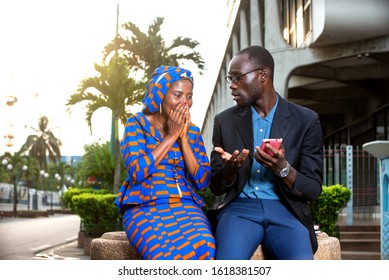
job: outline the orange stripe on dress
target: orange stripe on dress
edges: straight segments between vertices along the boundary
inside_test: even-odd
[[[160,247],[158,242],[156,245],[155,243],[155,245],[151,247],[149,251],[152,252],[159,247]]]
[[[210,254],[208,250],[207,253],[206,251],[203,255],[199,256],[199,260],[203,260],[207,258],[207,256],[208,258]],[[213,258],[210,259],[213,260]]]
[[[155,260],[159,258],[161,255],[162,257],[162,252],[160,252],[152,258],[154,259],[152,260]]]
[[[172,243],[175,243],[184,238],[184,236],[180,235],[182,236],[177,237],[176,239],[172,240]]]
[[[176,230],[169,233],[168,232],[168,236],[171,236],[180,232],[179,231],[178,229]]]
[[[147,250],[147,246],[145,246],[141,252],[142,255],[144,255],[146,250]]]
[[[148,238],[147,238],[145,242],[148,243],[152,240],[156,238],[156,236],[154,235],[152,235]]]
[[[182,203],[176,203],[170,206],[172,208],[181,208],[183,206]],[[185,213],[185,211],[179,211],[174,213],[178,214],[181,213]]]
[[[186,227],[192,224],[193,223],[189,222],[180,226],[181,229]]]
[[[184,234],[185,235],[186,235],[194,231],[196,229],[192,228],[182,233]]]
[[[141,117],[143,118],[139,118],[142,125],[143,127],[145,124],[145,118]]]
[[[139,212],[133,215],[135,216],[133,218],[134,220],[139,216],[143,214],[142,212]]]
[[[193,245],[194,248],[197,249],[206,243],[206,241],[204,240],[202,240]]]
[[[174,256],[174,260],[178,260],[182,258],[180,254],[178,254]]]
[[[143,235],[147,232],[151,230],[153,228],[150,226],[146,228],[142,231],[141,230],[141,235]]]
[[[138,230],[139,229],[135,229],[133,233],[131,235],[129,239],[131,242],[136,234],[137,234]]]
[[[134,147],[139,146],[139,143],[136,141],[131,141],[127,142],[127,145],[126,146]]]
[[[161,218],[162,221],[170,219],[173,219],[175,217],[172,215],[168,216],[162,217]]]
[[[145,219],[141,221],[140,221],[135,225],[138,227],[139,227],[143,224],[147,222],[147,220]]]
[[[171,204],[171,208],[173,208],[173,205],[179,202],[180,202],[180,200],[179,196],[177,197],[169,197],[169,203]]]
[[[204,173],[202,177],[200,179],[201,184],[202,183],[206,180],[207,176],[205,173]]]
[[[191,240],[201,235],[199,234],[201,233],[197,233],[188,237],[188,240]]]
[[[129,194],[129,196],[139,196],[140,195],[140,191],[131,191]]]
[[[159,185],[165,184],[165,181],[163,180],[154,180],[154,184],[156,185],[157,184],[161,184]]]
[[[182,218],[177,218],[177,221],[183,221],[188,219],[190,217],[180,217]]]
[[[177,224],[177,222],[171,222],[173,223],[166,224],[165,227],[168,228],[174,226],[178,225]]]
[[[164,190],[165,191],[160,191],[156,192],[157,197],[158,196],[163,195],[167,195],[170,193],[168,191]]]
[[[184,256],[183,257],[184,261],[185,260],[192,258],[194,255],[195,257],[195,252],[193,251],[191,252],[190,252]]]
[[[185,242],[176,248],[179,250],[181,250],[181,249],[186,247],[187,246],[191,244],[187,241]]]
[[[150,166],[151,162],[149,157],[145,157],[145,161],[148,166],[149,164]]]
[[[132,226],[134,224],[134,220],[132,220],[129,224],[126,229],[126,232],[128,232],[128,231]],[[126,220],[127,222],[128,217]]]

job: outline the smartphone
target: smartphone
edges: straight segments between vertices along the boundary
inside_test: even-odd
[[[273,156],[274,154],[270,149],[266,148],[266,144],[270,144],[271,146],[277,150],[281,146],[282,142],[282,138],[278,138],[276,139],[264,139],[262,142],[260,149],[266,152],[268,155]]]

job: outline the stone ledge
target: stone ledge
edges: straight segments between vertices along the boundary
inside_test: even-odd
[[[124,231],[105,232],[100,238],[96,238],[91,241],[90,250],[90,260],[141,260],[141,257],[129,243]],[[335,237],[330,237],[325,233],[321,233],[317,235],[319,247],[314,256],[314,260],[340,260],[341,256],[340,241]],[[252,256],[251,260],[264,260],[265,258],[262,251],[261,244]]]
[[[127,239],[126,235],[124,231],[116,231],[112,232],[107,232],[103,234],[100,238],[96,238],[91,241],[90,250],[90,260],[129,260],[131,259],[136,260],[140,260],[141,258],[139,254],[136,251],[130,244]]]

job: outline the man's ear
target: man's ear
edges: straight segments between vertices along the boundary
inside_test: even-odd
[[[267,80],[268,78],[268,74],[267,70],[262,70],[260,76],[262,82]]]

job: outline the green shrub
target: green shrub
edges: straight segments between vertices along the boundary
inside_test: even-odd
[[[314,201],[310,203],[315,223],[319,225],[320,230],[326,233],[331,236],[335,236],[335,226],[338,220],[339,214],[351,197],[351,190],[339,184],[331,186],[324,186],[321,195]]]
[[[116,198],[116,194],[104,194],[84,193],[72,196],[72,203],[76,214],[80,216],[82,223],[81,230],[84,231],[85,235],[91,237],[100,237],[104,232],[120,230],[123,230],[121,219],[122,221],[122,216],[118,208],[113,204]]]
[[[70,188],[64,192],[63,197],[62,195],[63,202],[66,208],[70,208],[72,212],[75,212],[74,206],[72,202],[72,197],[78,195],[85,193],[98,194],[106,194],[110,193],[109,191],[104,189],[102,190],[98,190],[91,188]]]

